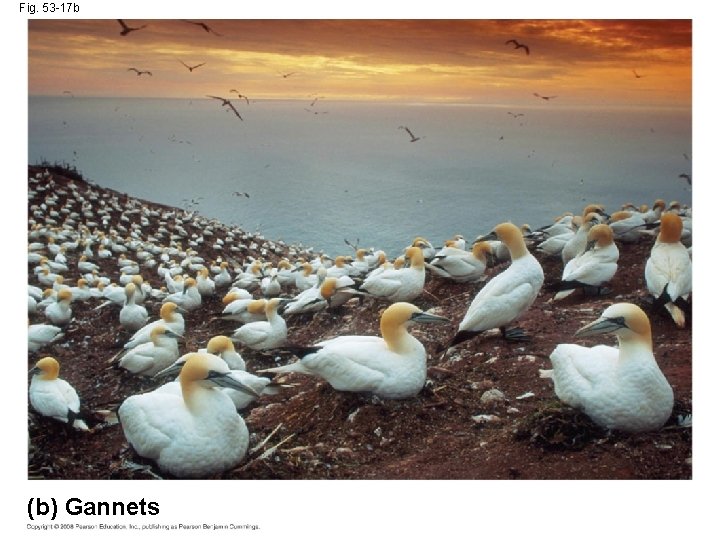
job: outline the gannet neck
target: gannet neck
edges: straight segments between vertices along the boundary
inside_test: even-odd
[[[323,298],[328,302],[332,296],[335,292],[337,287],[337,279],[333,277],[329,277],[324,280],[320,288],[320,293]]]
[[[172,322],[175,316],[175,310],[177,309],[177,305],[173,302],[167,302],[162,305],[160,312],[160,317],[166,322]]]
[[[424,258],[423,253],[421,249],[417,247],[411,247],[407,249],[405,254],[407,258],[409,258],[411,262],[411,267],[415,269],[424,269]]]
[[[494,230],[499,240],[503,242],[507,247],[510,253],[512,261],[518,259],[528,254],[528,250],[523,238],[521,230],[516,226],[510,222],[506,222],[496,226]]]
[[[666,213],[661,218],[660,232],[657,239],[657,242],[662,243],[675,243],[679,242],[682,234],[683,226],[682,219],[677,214],[671,213]]]
[[[421,311],[411,304],[403,302],[398,302],[387,308],[381,317],[380,326],[381,334],[388,347],[388,349],[396,353],[401,353],[409,348],[415,340],[407,331],[407,323],[413,313]]]

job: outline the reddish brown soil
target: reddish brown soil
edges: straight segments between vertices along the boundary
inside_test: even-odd
[[[455,284],[435,277],[426,282],[426,292],[415,304],[451,319],[454,324],[416,327],[411,331],[427,346],[429,371],[426,387],[415,399],[390,401],[335,391],[324,381],[297,374],[284,376],[280,381],[295,385],[274,396],[264,396],[243,414],[251,433],[251,448],[265,441],[236,468],[216,477],[233,479],[691,479],[692,431],[677,425],[676,416],[692,412],[692,357],[691,324],[679,330],[668,316],[645,303],[643,269],[652,244],[650,239],[637,245],[620,245],[619,270],[610,284],[611,294],[597,298],[576,294],[557,304],[547,303],[552,294],[544,290],[530,310],[517,323],[534,337],[528,344],[509,344],[493,333],[477,337],[442,357],[434,351],[451,338],[476,290],[476,285]],[[582,325],[596,318],[607,305],[620,300],[639,303],[651,317],[656,360],[675,391],[676,409],[664,429],[646,434],[607,433],[593,425],[585,416],[560,404],[554,397],[551,381],[538,378],[538,368],[550,368],[549,355],[557,343],[578,341],[572,335]],[[119,331],[118,310],[110,306],[96,311],[97,302],[73,303],[74,318],[61,341],[28,356],[29,369],[40,356],[53,355],[62,363],[61,376],[75,386],[87,411],[116,408],[127,396],[157,387],[158,381],[140,379],[107,365],[125,336]],[[68,479],[147,479],[162,475],[130,449],[119,425],[104,426],[96,416],[92,433],[76,432],[30,411],[29,477]],[[352,302],[336,312],[288,319],[290,340],[306,345],[339,334],[377,334],[381,302]],[[210,337],[233,330],[236,324],[211,319],[221,307],[220,296],[186,316],[186,340],[181,346],[181,353],[204,346]],[[249,372],[294,360],[289,356],[263,356],[242,350]],[[562,269],[559,259],[540,258],[548,281],[558,279]],[[496,388],[504,393],[506,399],[488,406],[479,400],[485,390]],[[220,254],[208,244],[197,249],[209,262]],[[482,414],[496,415],[491,423],[477,423],[472,417]],[[103,269],[113,278],[118,273],[114,264],[103,262]],[[159,286],[157,273],[143,270],[145,279]],[[582,341],[585,345],[614,342],[611,337]],[[99,192],[117,196],[122,205],[127,196],[92,186]],[[55,173],[57,186],[68,180]],[[159,305],[149,304],[149,311],[156,315]],[[198,231],[190,224],[184,224],[189,233]],[[43,322],[43,316],[33,316],[31,322]],[[69,255],[71,269],[77,255]]]

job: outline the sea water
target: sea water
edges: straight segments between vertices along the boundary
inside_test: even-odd
[[[564,212],[580,213],[587,203],[603,203],[610,212],[627,202],[651,205],[658,197],[691,205],[691,186],[677,175],[692,174],[692,117],[690,108],[662,108],[565,107],[554,103],[518,106],[318,101],[232,101],[243,118],[242,122],[216,99],[147,99],[30,96],[28,163],[63,163],[76,167],[87,180],[143,199],[188,209],[273,239],[315,248],[331,255],[351,253],[348,243],[381,249],[394,257],[417,236],[424,236],[436,245],[458,233],[471,240],[503,221],[542,227]],[[419,139],[412,143],[405,126]]]

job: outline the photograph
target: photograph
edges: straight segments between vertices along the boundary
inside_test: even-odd
[[[32,4],[19,4],[27,13],[26,187],[28,308],[26,481],[28,530],[38,527],[49,497],[67,523],[100,525],[93,517],[112,516],[125,532],[171,533],[185,528],[162,518],[164,496],[204,496],[213,489],[286,493],[300,504],[303,485],[327,499],[399,489],[427,494],[436,486],[524,491],[539,503],[545,485],[618,485],[691,485],[697,477],[693,456],[693,278],[694,18],[579,18],[381,17],[360,18],[86,17],[82,12],[35,18]],[[263,530],[277,509],[215,524],[227,532]],[[201,529],[202,509],[185,524]]]

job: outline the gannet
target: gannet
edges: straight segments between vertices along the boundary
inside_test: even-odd
[[[197,289],[201,296],[205,297],[212,296],[215,292],[216,285],[214,281],[209,275],[209,271],[206,267],[202,267],[197,273],[196,278],[196,285]]]
[[[345,276],[349,275],[350,271],[347,263],[351,262],[351,258],[344,256],[339,256],[335,258],[335,264],[327,269],[327,277],[336,277]]]
[[[341,276],[339,277],[328,277],[324,279],[320,285],[303,291],[289,301],[282,309],[283,315],[287,315],[305,313],[315,313],[327,308],[336,306],[331,304],[333,298],[338,292],[354,285],[353,279],[348,276]],[[353,289],[351,295],[358,293]]]
[[[232,278],[228,270],[228,264],[225,260],[220,263],[220,270],[215,277],[214,280],[216,288],[223,288],[228,286],[232,283]]]
[[[592,227],[587,235],[587,250],[583,253],[572,259],[566,264],[563,271],[562,281],[547,288],[558,291],[553,300],[560,300],[570,295],[576,288],[595,287],[599,293],[600,286],[610,281],[617,271],[617,263],[619,256],[619,251],[613,240],[613,231],[607,224],[597,224]]]
[[[309,289],[318,284],[318,275],[313,273],[313,268],[311,264],[305,261],[295,272],[295,287],[301,291]]]
[[[590,212],[584,215],[582,224],[577,230],[572,238],[566,242],[561,251],[561,257],[564,265],[577,256],[585,252],[587,241],[587,237],[590,230],[594,225],[602,223],[601,216],[594,212]]]
[[[202,302],[202,297],[199,292],[194,278],[189,277],[184,280],[184,291],[171,294],[166,297],[165,301],[173,302],[184,309],[186,311],[191,311],[199,308]]]
[[[58,326],[46,324],[33,324],[28,326],[28,350],[31,352],[35,352],[44,346],[62,336],[62,329]]]
[[[247,453],[249,434],[243,419],[238,415],[230,398],[216,387],[230,387],[242,391],[246,388],[238,381],[229,376],[229,370],[223,361],[214,355],[198,353],[190,353],[183,356],[185,363],[180,372],[180,383],[170,382],[151,392],[129,397],[120,406],[118,414],[125,437],[138,454],[154,461],[163,472],[179,477],[199,478],[222,472],[237,465]]]
[[[185,331],[185,321],[179,307],[174,302],[166,302],[161,306],[160,313],[160,319],[150,322],[137,331],[124,346],[125,349],[129,349],[141,344],[149,342],[152,329],[157,326],[162,325],[169,329],[177,335],[183,336]]]
[[[139,345],[127,351],[119,358],[118,365],[136,375],[152,376],[170,365],[180,356],[177,341],[178,335],[161,324],[154,327],[150,333],[150,341]]]
[[[362,283],[360,290],[368,293],[372,296],[385,299],[391,302],[409,302],[420,296],[423,292],[425,280],[425,260],[422,249],[417,246],[406,248],[405,255],[411,262],[410,266],[406,268],[393,269],[384,271],[377,274],[371,273]]]
[[[685,326],[685,313],[689,308],[687,301],[692,289],[692,262],[686,248],[680,241],[683,227],[681,218],[673,213],[665,213],[661,219],[660,232],[648,258],[645,269],[645,278],[648,289],[660,304],[664,306],[671,315],[677,326],[681,328]]]
[[[88,425],[79,417],[80,407],[80,401],[76,390],[66,381],[58,377],[60,368],[58,361],[52,357],[44,357],[36,363],[34,368],[30,370],[32,377],[29,390],[29,399],[32,406],[37,412],[44,416],[50,417],[80,430],[89,431]]]
[[[614,332],[618,339],[619,348],[600,345],[588,348],[573,344],[559,344],[551,354],[552,370],[541,370],[541,377],[552,378],[557,396],[568,405],[581,409],[595,422],[604,428],[632,432],[650,431],[661,428],[670,416],[673,406],[673,391],[657,364],[653,355],[650,322],[645,313],[634,304],[620,303],[611,306],[605,310],[599,319],[579,329],[575,335],[581,337]]]
[[[48,305],[45,309],[45,315],[53,325],[58,325],[63,326],[69,323],[72,317],[71,300],[72,302],[72,294],[69,288],[64,288],[57,292],[56,301]]]
[[[134,332],[140,329],[147,323],[148,317],[148,312],[144,306],[136,303],[136,288],[135,284],[131,282],[125,286],[125,303],[123,307],[120,311],[119,318],[120,323],[128,332]]]
[[[335,390],[357,392],[369,392],[381,398],[394,399],[405,399],[417,395],[424,386],[426,379],[426,352],[423,344],[408,332],[408,326],[417,322],[450,322],[445,318],[423,312],[411,303],[399,302],[388,307],[381,316],[380,329],[382,337],[370,336],[342,336],[320,342],[310,347],[294,349],[300,358],[297,362],[284,366],[262,370],[262,372],[279,373],[295,372],[321,377],[330,383]]]
[[[277,297],[267,301],[265,308],[266,321],[259,321],[247,323],[236,330],[230,338],[234,341],[239,342],[245,346],[254,350],[264,350],[276,348],[285,344],[287,337],[287,327],[285,321],[278,313],[278,308],[283,301]]]
[[[534,302],[544,281],[544,274],[541,266],[532,254],[527,250],[521,230],[511,222],[498,224],[491,233],[479,240],[499,239],[509,248],[512,262],[509,267],[491,279],[476,295],[459,326],[458,332],[451,341],[450,347],[473,337],[483,331],[499,327],[504,339],[525,339],[525,333],[519,329],[507,329],[506,326],[522,315]]]
[[[615,212],[610,216],[609,224],[613,231],[615,239],[621,242],[633,243],[638,241],[645,235],[646,225],[645,221],[642,215],[636,212],[621,211]]]
[[[237,293],[228,293],[222,300],[226,305],[219,317],[224,320],[230,320],[245,323],[266,320],[265,311],[266,299],[253,299],[252,296],[244,297]]]
[[[487,265],[487,258],[492,252],[492,248],[488,242],[475,242],[472,247],[472,251],[465,251],[465,249],[448,246],[439,251],[435,258],[427,265],[428,269],[433,273],[442,277],[450,279],[457,282],[475,282],[485,280],[485,272]]]

